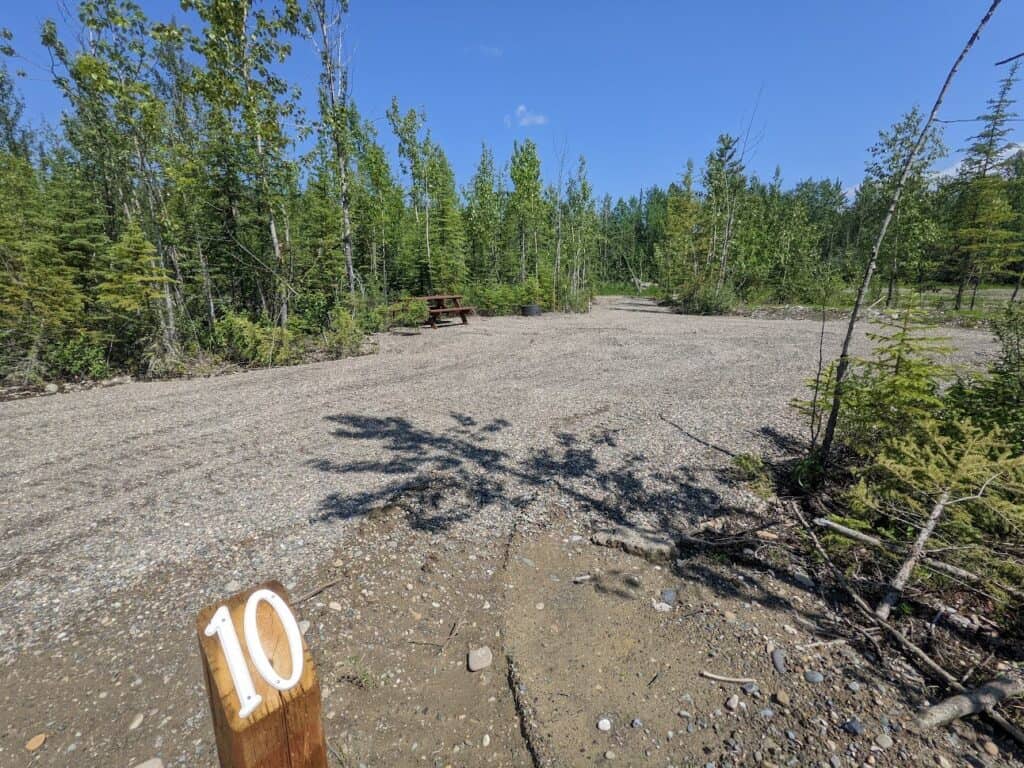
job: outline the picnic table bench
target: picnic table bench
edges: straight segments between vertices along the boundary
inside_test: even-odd
[[[437,328],[438,320],[450,316],[459,315],[463,324],[468,324],[468,315],[475,312],[475,308],[462,305],[462,296],[453,294],[415,297],[413,298],[427,302],[429,313],[428,322],[432,328]]]

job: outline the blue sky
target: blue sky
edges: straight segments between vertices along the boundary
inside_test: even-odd
[[[540,146],[546,178],[552,179],[563,147],[571,167],[580,153],[585,154],[596,191],[625,196],[677,178],[688,157],[700,164],[720,132],[743,133],[753,116],[748,167],[766,177],[780,164],[787,184],[809,176],[837,178],[850,187],[860,180],[868,148],[879,132],[916,103],[929,108],[943,77],[990,0],[724,1],[720,2],[567,0],[475,0],[351,0],[348,36],[354,95],[365,116],[376,119],[388,144],[384,111],[394,95],[404,107],[425,108],[430,130],[449,155],[461,185],[469,180],[485,141],[504,163],[515,140],[530,137]],[[1002,73],[992,63],[1024,49],[1024,2],[1005,1],[962,69],[940,116],[963,119],[979,114]],[[1,0],[0,26],[10,27],[29,76],[20,85],[31,118],[56,121],[62,105],[45,72],[46,54],[38,44],[38,30],[45,17],[59,18],[57,0]],[[314,109],[317,66],[312,54],[300,41],[286,74],[304,89],[309,110]],[[175,0],[141,0],[153,18],[183,17]],[[947,142],[957,150],[973,127],[959,124],[946,127]]]

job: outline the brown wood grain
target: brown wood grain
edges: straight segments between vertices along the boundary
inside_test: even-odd
[[[197,618],[197,630],[221,767],[227,768],[327,768],[327,757],[321,717],[320,690],[312,657],[303,637],[304,660],[302,676],[294,688],[282,693],[263,680],[249,659],[243,625],[244,609],[249,596],[258,589],[268,589],[277,593],[290,605],[289,594],[279,582],[271,580],[202,609]],[[256,692],[264,699],[247,718],[239,718],[240,705],[218,636],[206,637],[204,630],[221,604],[228,607],[246,659]],[[292,672],[287,639],[277,615],[269,605],[261,601],[257,611],[257,623],[261,643],[272,665],[285,678]]]

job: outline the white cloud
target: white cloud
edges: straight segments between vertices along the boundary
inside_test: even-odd
[[[520,104],[515,111],[515,120],[518,126],[525,127],[538,126],[547,124],[548,120],[547,116],[543,114],[532,112],[523,104]]]
[[[503,54],[503,49],[497,46],[482,44],[477,44],[475,50],[482,56],[493,58],[500,58]]]

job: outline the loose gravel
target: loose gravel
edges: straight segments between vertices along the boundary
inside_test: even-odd
[[[0,764],[23,763],[25,741],[40,731],[55,734],[34,757],[42,764],[65,765],[74,750],[117,756],[119,765],[160,753],[169,764],[189,764],[188,751],[208,741],[208,715],[195,652],[194,617],[202,606],[237,589],[274,577],[300,595],[340,549],[358,544],[358,525],[402,495],[419,500],[409,522],[432,536],[475,528],[497,538],[508,533],[518,510],[554,509],[594,521],[684,527],[755,500],[727,477],[731,454],[787,452],[803,427],[788,404],[816,369],[820,326],[815,321],[677,316],[640,300],[604,300],[587,315],[472,320],[469,325],[381,338],[378,355],[205,379],[142,383],[0,403],[0,660],[7,682],[0,710]],[[950,329],[958,363],[978,364],[993,352],[987,333]],[[826,356],[837,352],[843,325],[829,321],[823,338]],[[453,486],[467,493],[460,507],[435,502]]]

